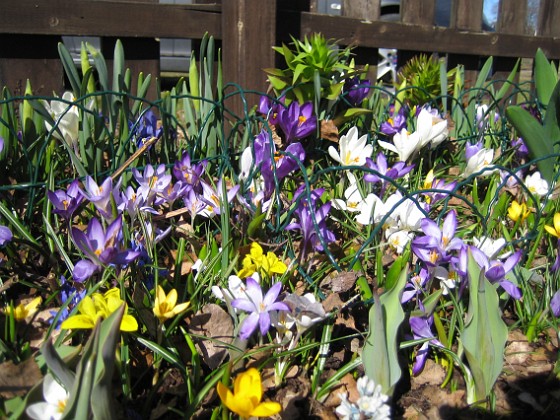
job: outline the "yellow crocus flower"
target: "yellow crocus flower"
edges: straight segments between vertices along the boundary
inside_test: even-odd
[[[525,203],[520,204],[515,200],[513,200],[508,208],[508,215],[511,220],[515,222],[519,220],[524,221],[528,217],[530,213],[530,209],[528,209]]]
[[[252,275],[253,273],[258,272],[262,275],[270,277],[274,274],[282,274],[286,272],[287,266],[272,252],[269,251],[265,256],[261,246],[254,241],[251,245],[250,253],[245,256],[242,263],[243,267],[238,274],[241,279]]]
[[[281,405],[276,402],[261,402],[263,392],[261,379],[258,370],[254,368],[251,368],[246,371],[239,374],[235,379],[233,392],[222,383],[220,381],[217,386],[217,392],[223,404],[231,411],[246,419],[252,417],[269,417],[281,411]]]
[[[98,293],[94,293],[90,296],[85,296],[78,305],[78,314],[73,315],[66,319],[61,325],[61,329],[94,329],[98,319],[105,319],[116,310],[124,303],[125,305],[125,311],[119,330],[129,332],[138,330],[138,324],[135,318],[131,315],[127,314],[127,305],[120,297],[120,292],[118,288],[112,288],[104,294]]]
[[[174,317],[185,310],[189,306],[190,302],[180,303],[182,304],[177,305],[177,293],[176,289],[173,289],[166,295],[162,287],[158,284],[157,288],[153,311],[155,315],[159,320],[162,324],[166,320]]]
[[[560,213],[555,213],[553,220],[553,226],[544,225],[547,232],[554,236],[558,238],[560,238]]]
[[[28,317],[32,317],[37,311],[39,306],[42,301],[42,297],[37,297],[26,304],[20,303],[12,309],[10,306],[7,306],[4,311],[5,315],[13,314],[14,319],[17,321],[25,321]]]

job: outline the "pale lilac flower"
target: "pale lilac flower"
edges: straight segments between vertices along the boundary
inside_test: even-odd
[[[328,147],[328,152],[332,159],[344,166],[363,166],[366,162],[366,158],[371,157],[373,151],[373,147],[371,144],[367,144],[367,133],[360,137],[358,137],[358,131],[357,127],[353,126],[346,135],[341,136],[339,143],[340,154],[333,146]]]
[[[166,173],[166,168],[164,164],[160,164],[155,170],[152,165],[148,164],[144,169],[144,173],[140,173],[135,167],[132,170],[133,175],[139,185],[137,192],[137,194],[143,196],[149,206],[152,204],[157,194],[162,193],[167,187],[171,181],[171,175]]]
[[[106,265],[111,264],[128,264],[139,256],[140,252],[136,252],[126,249],[122,251],[119,245],[121,241],[122,217],[118,217],[104,230],[98,219],[92,218],[88,225],[86,233],[76,228],[72,228],[72,236],[75,243],[79,249],[83,251],[87,258],[80,261],[76,264],[72,273],[74,280],[81,282],[87,279]]]
[[[431,330],[431,327],[433,323],[433,315],[428,316],[424,315],[422,316],[410,317],[409,321],[412,333],[413,333],[414,339],[429,338],[430,340],[423,343],[416,353],[415,362],[413,366],[412,373],[416,376],[423,370],[429,351],[429,345],[431,345],[443,347],[442,343],[434,337],[434,335]],[[423,305],[420,306],[423,310]]]
[[[0,225],[0,246],[4,246],[4,245],[12,240],[13,236],[13,235],[10,229],[6,226]]]
[[[476,173],[480,177],[488,176],[495,172],[498,169],[488,169],[492,163],[494,156],[494,150],[490,149],[482,148],[475,153],[469,158],[468,158],[466,167],[463,172],[463,177],[466,178]]]
[[[47,191],[47,196],[53,205],[53,213],[60,215],[67,220],[71,219],[74,212],[79,206],[83,200],[83,196],[80,192],[79,184],[79,180],[74,180],[68,187],[66,191],[62,190],[51,191]]]
[[[263,298],[263,292],[260,286],[253,278],[249,277],[246,281],[245,297],[234,299],[231,303],[232,307],[250,313],[242,322],[240,328],[240,339],[248,339],[258,326],[263,337],[268,331],[271,324],[269,311],[289,311],[289,307],[285,303],[277,301],[283,285],[279,282],[273,284]]]
[[[176,161],[172,170],[177,180],[184,182],[192,186],[195,190],[195,192],[199,193],[201,192],[200,183],[200,179],[207,165],[208,161],[203,161],[197,164],[191,163],[191,159],[188,152],[184,152],[180,160]]]
[[[146,204],[146,199],[143,195],[139,194],[129,185],[121,194],[120,199],[120,203],[117,207],[120,212],[126,211],[129,215],[132,221],[135,220],[139,212],[149,212],[153,214],[158,214],[157,211],[150,206]]]
[[[217,184],[215,189],[205,182],[201,181],[202,188],[203,190],[201,200],[206,203],[206,206],[197,213],[204,217],[211,218],[217,215],[221,214],[221,206],[231,202],[239,189],[239,185],[234,186],[226,192],[226,197],[223,197],[223,181],[221,178]],[[225,200],[228,203],[224,203]]]
[[[550,306],[553,313],[555,317],[560,317],[560,290],[557,290],[553,296],[550,302]]]
[[[419,297],[423,293],[425,292],[424,287],[426,283],[429,279],[429,272],[423,267],[418,274],[412,275],[405,286],[401,299],[401,303],[405,303],[415,297]]]
[[[521,299],[521,290],[510,281],[506,280],[506,276],[517,264],[521,259],[522,255],[522,251],[520,250],[511,255],[505,262],[498,260],[490,260],[482,251],[475,247],[470,247],[473,257],[480,267],[484,272],[486,278],[492,283],[498,283],[509,295],[515,299]]]
[[[111,201],[113,194],[118,188],[120,184],[120,178],[115,187],[113,186],[113,182],[111,177],[106,178],[101,185],[98,185],[91,176],[87,176],[84,185],[85,191],[80,190],[80,193],[89,201],[93,203],[96,208],[106,220],[113,220]]]

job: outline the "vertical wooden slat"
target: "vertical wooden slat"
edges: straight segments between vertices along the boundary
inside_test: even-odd
[[[435,4],[435,0],[424,0],[420,1],[416,0],[401,0],[401,18],[402,22],[423,25],[434,25]]]
[[[497,27],[497,32],[512,34],[517,34],[521,35],[526,34],[527,22],[527,9],[528,7],[527,0],[500,0]]]
[[[342,15],[344,16],[356,18],[369,21],[375,21],[379,19],[380,15],[380,0],[343,0],[342,7]]]
[[[224,82],[236,83],[245,90],[255,90],[261,92],[266,91],[266,76],[262,69],[274,66],[274,52],[272,48],[276,41],[276,0],[268,0],[265,6],[261,0],[228,0],[222,2],[222,47],[224,78]],[[242,103],[240,95],[236,95],[227,106],[242,114]],[[256,103],[256,97],[251,97],[249,107]]]
[[[483,4],[483,0],[454,0],[452,4],[450,22],[450,26],[457,29],[466,30],[471,30],[480,31],[482,27]]]
[[[558,23],[560,20],[560,4],[555,0],[540,0],[540,5],[537,29],[537,36],[560,36],[560,26]]]

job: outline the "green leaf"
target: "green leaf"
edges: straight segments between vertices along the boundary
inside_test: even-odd
[[[471,404],[480,401],[486,400],[503,368],[504,352],[508,331],[507,327],[502,318],[499,303],[499,297],[494,286],[486,278],[469,250],[468,261],[469,295],[469,305],[466,323],[461,335],[466,357],[474,379],[474,395],[467,395],[467,402]]]
[[[404,313],[401,302],[402,293],[407,281],[407,268],[401,271],[400,276],[394,287],[381,295],[374,294],[375,303],[371,308],[369,314],[369,332],[363,350],[362,357],[366,375],[381,387],[383,393],[392,396],[395,386],[402,374],[398,359],[398,331],[404,319]]]
[[[557,74],[553,64],[549,62],[541,48],[538,49],[535,55],[534,67],[534,74],[537,96],[540,103],[544,105],[549,103],[552,92],[557,82]]]
[[[79,76],[72,57],[65,45],[61,41],[58,44],[58,49],[59,55],[61,59],[62,64],[71,86],[74,94],[77,98],[79,96],[81,83]]]

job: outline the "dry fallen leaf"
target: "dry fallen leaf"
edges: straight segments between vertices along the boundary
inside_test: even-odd
[[[222,309],[219,305],[213,304],[207,304],[196,314],[189,320],[189,331],[194,334],[202,335],[208,338],[207,340],[199,339],[196,340],[196,346],[203,360],[212,370],[218,368],[227,355],[227,345],[233,341],[233,323],[229,314]]]

